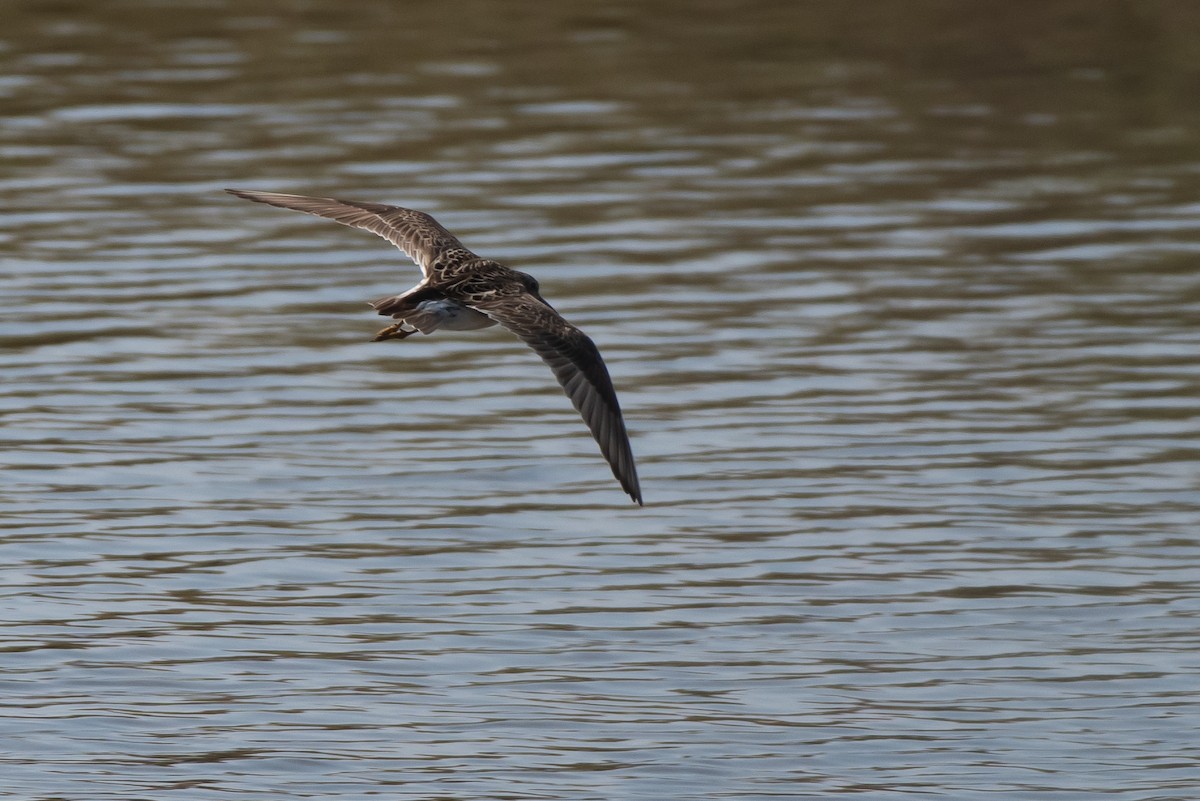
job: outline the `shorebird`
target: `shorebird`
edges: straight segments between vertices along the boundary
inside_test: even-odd
[[[226,189],[237,197],[318,216],[374,233],[394,244],[418,265],[423,279],[410,290],[369,302],[377,311],[398,321],[377,332],[374,341],[401,340],[416,333],[429,334],[437,330],[473,330],[500,324],[530,346],[548,365],[591,432],[623,490],[640,506],[643,501],[628,436],[611,378],[594,342],[562,317],[542,298],[536,278],[474,254],[427,213],[391,205],[269,192]]]

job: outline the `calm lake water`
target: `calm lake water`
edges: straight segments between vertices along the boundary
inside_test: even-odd
[[[516,800],[906,798],[1191,801],[1200,782],[1200,105],[1200,5],[1119,2],[493,3],[346,3],[276,0],[21,2],[0,9],[0,294],[0,597],[0,797],[24,799],[512,799]],[[230,198],[226,185],[393,202],[432,212],[472,249],[537,275],[548,300],[599,343],[624,405],[648,505],[629,503],[545,365],[502,329],[370,343],[381,324],[364,301],[411,286],[417,269],[380,239],[322,220]]]

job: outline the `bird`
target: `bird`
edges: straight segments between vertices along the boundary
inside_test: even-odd
[[[585,333],[565,320],[540,294],[540,284],[534,277],[473,253],[428,213],[393,205],[262,191],[227,189],[228,193],[244,199],[322,217],[378,235],[395,245],[420,268],[422,279],[409,290],[369,302],[376,311],[397,321],[377,332],[373,341],[402,340],[418,332],[428,335],[437,330],[466,331],[500,325],[525,342],[547,364],[594,437],[620,486],[640,507],[644,504],[628,434],[611,377],[596,345]]]

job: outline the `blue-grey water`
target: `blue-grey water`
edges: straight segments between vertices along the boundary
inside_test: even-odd
[[[869,799],[1191,801],[1200,785],[1200,118],[1196,102],[1200,13],[1189,5],[1057,0],[1040,4],[888,3],[341,3],[292,0],[66,3],[26,0],[0,9],[0,797],[19,799],[546,799]],[[364,301],[412,286],[418,271],[397,251],[367,233],[223,195],[226,185],[400,203],[431,212],[474,250],[537,275],[548,300],[599,343],[625,408],[648,505],[629,503],[545,365],[500,328],[370,343],[381,324]]]

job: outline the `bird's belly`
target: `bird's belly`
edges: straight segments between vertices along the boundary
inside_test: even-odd
[[[447,299],[422,301],[416,308],[421,312],[431,315],[437,320],[436,328],[451,330],[474,330],[496,325],[495,321],[486,315]]]

